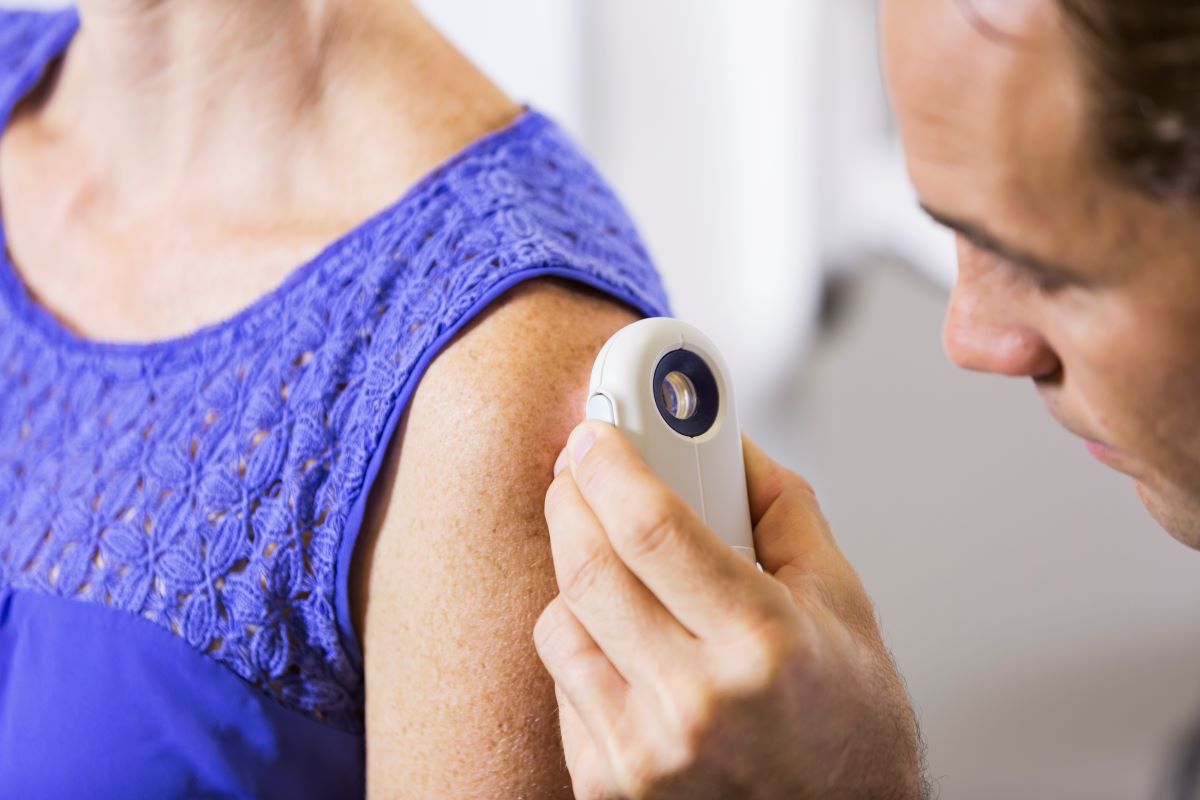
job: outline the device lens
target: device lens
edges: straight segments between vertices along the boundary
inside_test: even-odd
[[[646,387],[653,399],[660,418],[676,433],[691,438],[703,436],[712,429],[718,418],[721,405],[720,392],[715,374],[703,357],[685,348],[681,347],[661,356]]]
[[[697,407],[697,391],[691,379],[680,371],[672,371],[666,375],[661,384],[662,399],[669,413],[678,420],[686,420],[695,415]]]

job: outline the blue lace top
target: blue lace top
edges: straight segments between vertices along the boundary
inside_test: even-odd
[[[651,316],[671,313],[658,276],[619,201],[564,133],[546,117],[529,108],[510,126],[477,140],[417,183],[395,202],[295,269],[280,286],[234,316],[185,336],[147,343],[106,343],[78,337],[33,299],[0,246],[0,797],[349,797],[363,794],[363,659],[350,622],[347,572],[369,492],[394,429],[425,368],[456,332],[507,289],[530,277],[559,276],[595,287]],[[79,24],[76,11],[0,14],[0,126],[69,43]]]

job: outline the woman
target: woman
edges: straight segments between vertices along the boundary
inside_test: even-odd
[[[78,10],[0,16],[0,201],[4,247],[0,271],[0,797],[355,796],[452,797],[570,796],[552,686],[532,643],[533,623],[557,591],[541,505],[556,453],[579,415],[591,359],[609,334],[639,317],[670,312],[660,282],[620,204],[562,132],[536,110],[520,107],[482,76],[404,0],[81,1]]]

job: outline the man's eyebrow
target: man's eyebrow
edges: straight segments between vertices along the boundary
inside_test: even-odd
[[[1005,244],[981,226],[938,211],[924,204],[920,204],[921,209],[934,221],[960,234],[980,248],[995,254],[1008,261],[1013,262],[1045,275],[1062,278],[1076,276],[1077,272],[1066,267],[1045,261],[1037,257]]]

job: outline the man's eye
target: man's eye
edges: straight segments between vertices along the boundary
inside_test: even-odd
[[[1070,285],[1070,279],[1064,276],[1034,271],[1032,278],[1034,283],[1040,292],[1049,294],[1063,289]]]
[[[1015,262],[1001,254],[993,253],[989,255],[1032,285],[1040,292],[1044,294],[1051,294],[1063,290],[1075,282],[1070,276],[1045,270],[1023,263]]]

